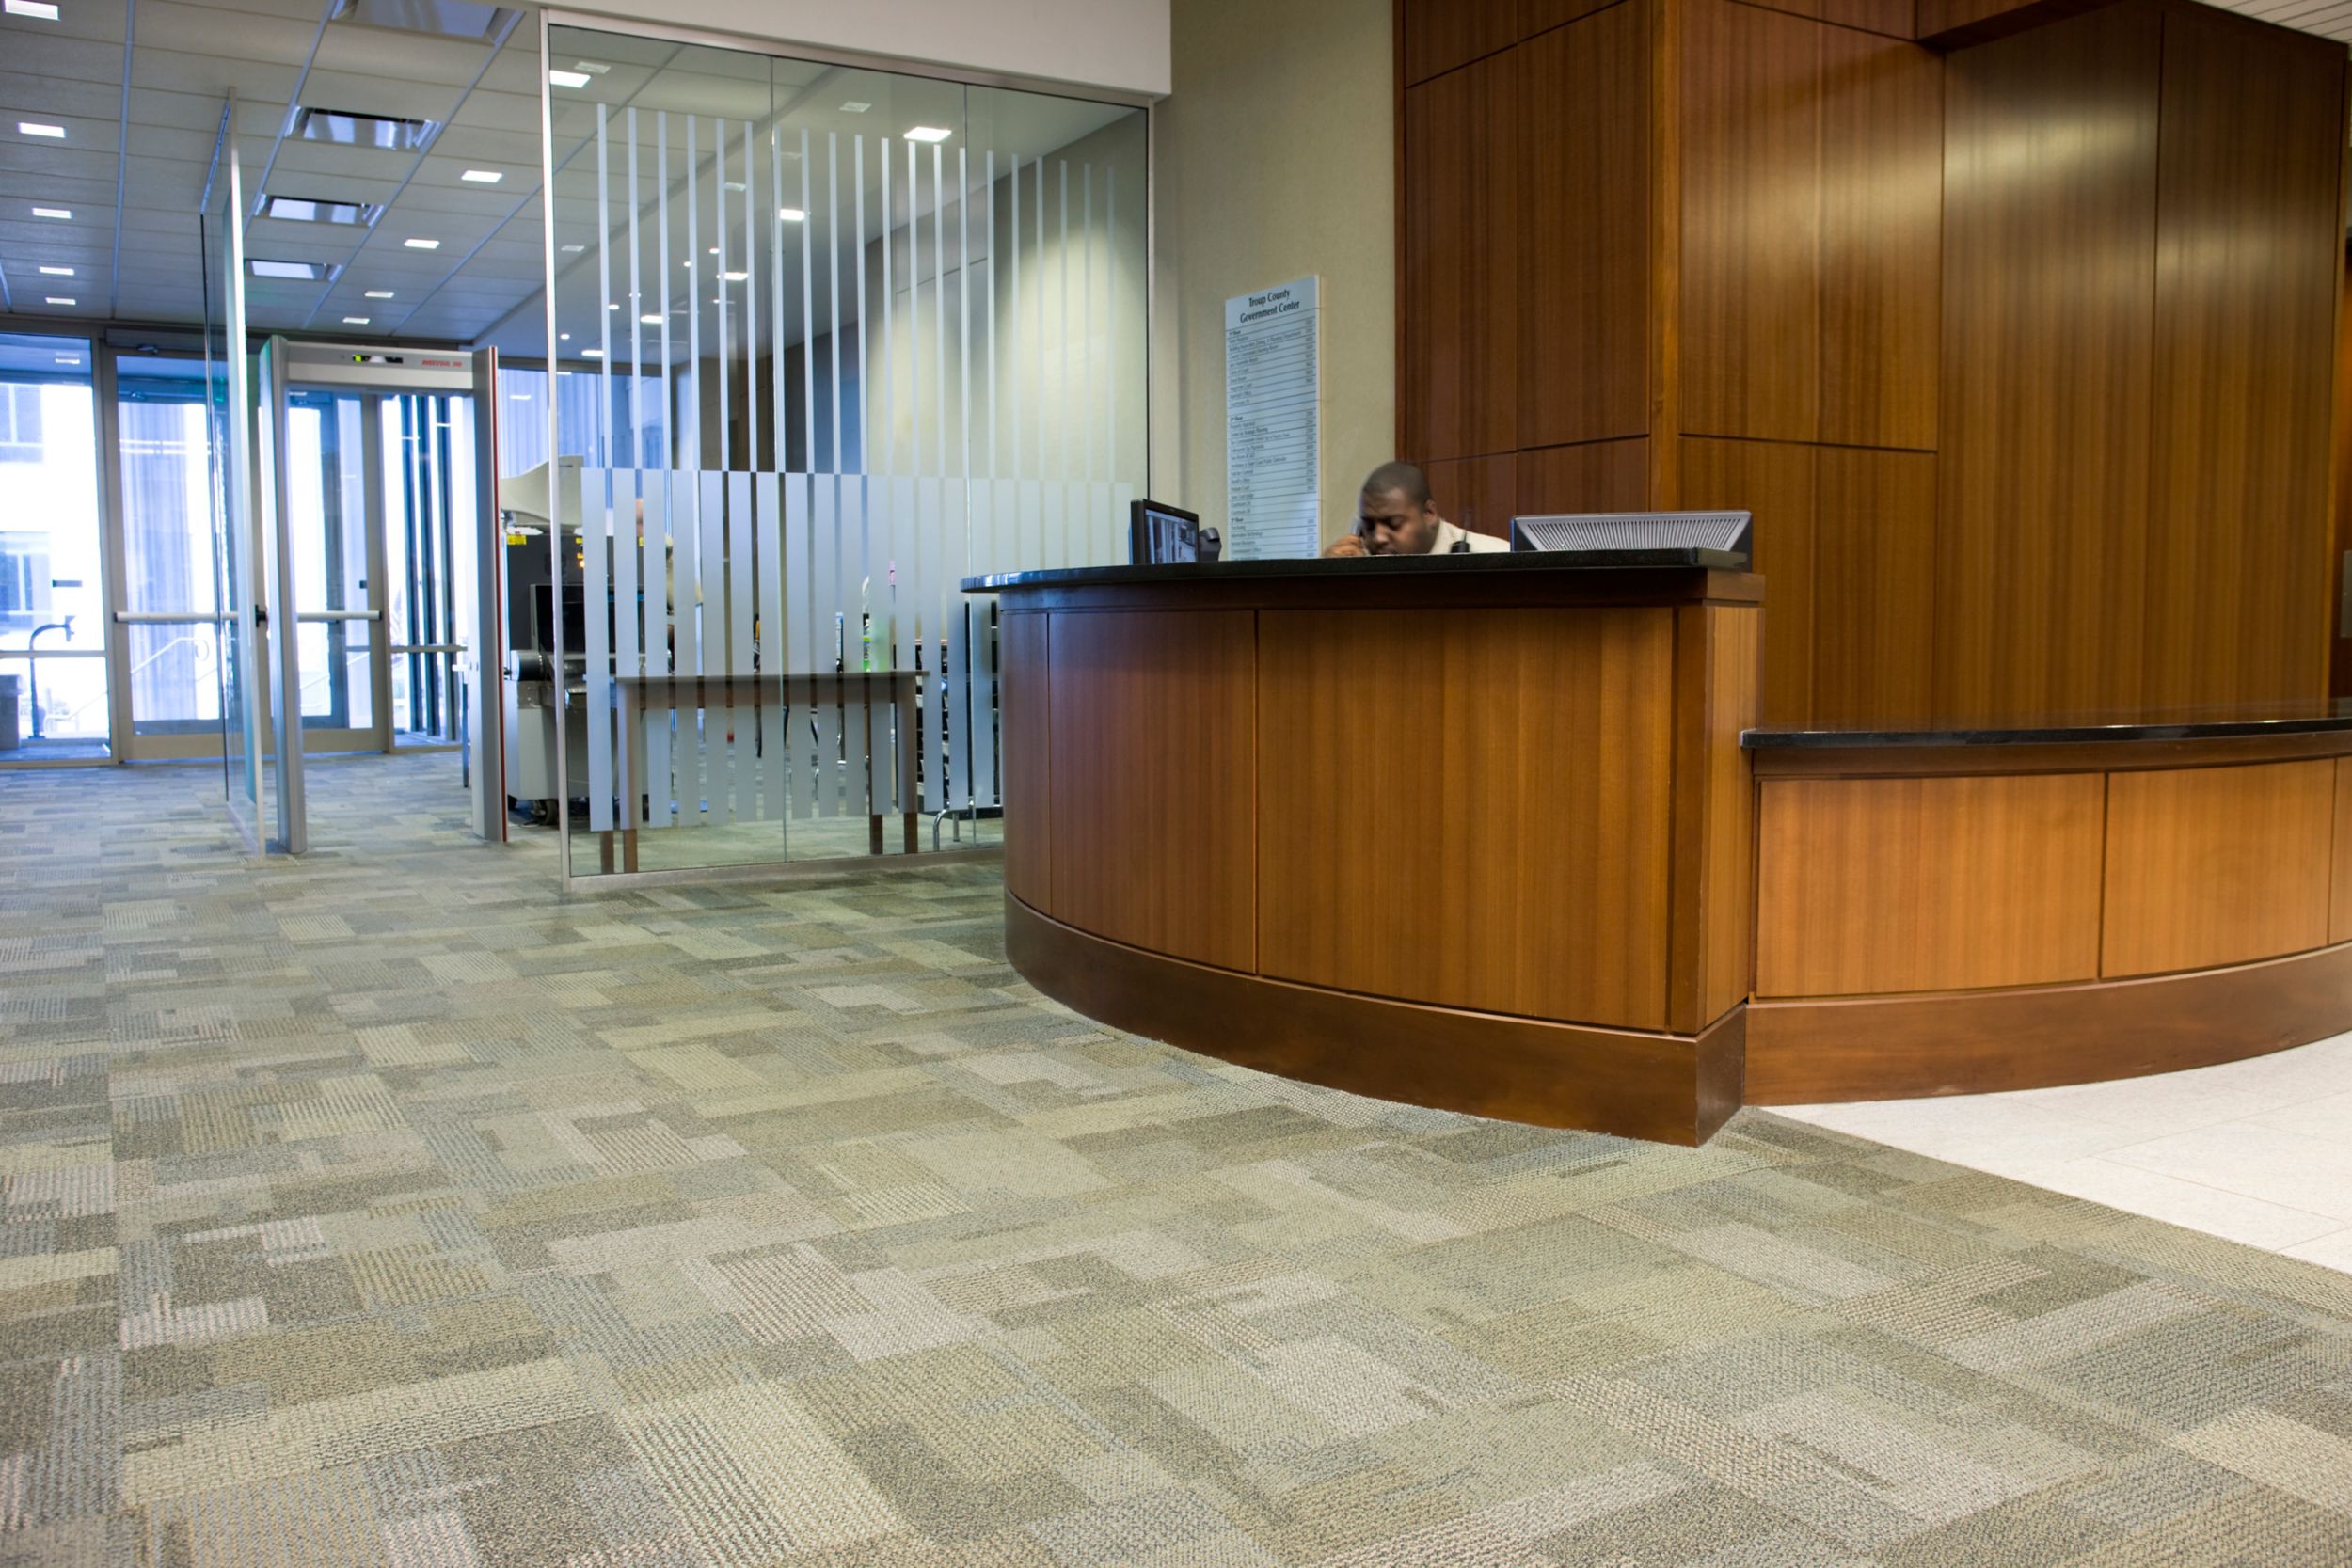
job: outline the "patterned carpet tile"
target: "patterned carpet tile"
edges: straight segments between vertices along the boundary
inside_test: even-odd
[[[325,762],[311,771],[316,853],[257,867],[235,855],[215,773],[194,768],[0,776],[0,1562],[117,1568],[1919,1568],[2005,1563],[2099,1568],[2352,1564],[2352,1283],[2342,1275],[1752,1112],[1697,1152],[1400,1107],[1270,1079],[1105,1030],[1037,996],[1004,963],[995,870],[955,864],[804,883],[560,895],[549,840],[471,846],[448,757]]]

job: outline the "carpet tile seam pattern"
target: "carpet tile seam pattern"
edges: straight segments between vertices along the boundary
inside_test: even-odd
[[[1103,1028],[1037,995],[1003,961],[998,870],[980,864],[562,897],[545,834],[495,849],[469,843],[451,758],[337,760],[310,769],[314,854],[256,867],[235,855],[214,769],[0,774],[0,1564],[610,1568],[1735,1568],[2352,1564],[2352,1277],[1753,1111],[1697,1151],[1401,1107],[1272,1079]]]

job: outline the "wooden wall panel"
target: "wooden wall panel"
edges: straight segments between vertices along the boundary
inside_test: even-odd
[[[2328,940],[2332,942],[2352,942],[2352,758],[2339,758],[2336,763],[2334,819],[2332,847],[2332,887]]]
[[[1049,617],[1041,612],[1006,613],[999,620],[1001,758],[1005,801],[1005,879],[1008,891],[1043,912],[1052,913],[1051,861],[1052,780],[1050,761]]]
[[[1650,48],[1652,7],[1633,0],[1554,30],[1522,46],[1526,152],[1529,184],[1520,251],[1523,342],[1518,363],[1521,446],[1535,447],[1645,435],[1648,429]]]
[[[1517,504],[1520,515],[1642,510],[1649,506],[1648,441],[1639,438],[1521,451],[1517,458]]]
[[[2153,11],[2114,7],[1947,57],[1941,421],[1935,639],[1938,719],[1946,721],[2039,721],[2136,708],[2139,689],[2153,317],[2159,21]]]
[[[1686,438],[1679,443],[1677,509],[1737,508],[1754,513],[1754,569],[1766,577],[1762,716],[1766,722],[1784,725],[1807,724],[1813,712],[1817,570],[1815,448],[1788,443]]]
[[[1821,0],[1821,20],[1844,26],[1902,40],[1913,39],[1915,31],[1915,7],[1911,0]]]
[[[1492,1011],[1645,1029],[1663,1026],[1666,979],[1674,610],[1603,608],[1566,615],[1549,610],[1266,610],[1260,613],[1260,972],[1278,978]]]
[[[1765,612],[1757,609],[1708,606],[1678,610],[1678,621],[1706,626],[1706,692],[1697,713],[1698,768],[1677,775],[1679,784],[1693,774],[1700,796],[1701,840],[1677,846],[1677,868],[1687,855],[1701,868],[1695,918],[1700,945],[1694,969],[1698,1006],[1689,1028],[1703,1028],[1747,997],[1753,983],[1755,804],[1749,755],[1740,744],[1740,732],[1757,723],[1761,692],[1758,650]]]
[[[1818,451],[1813,552],[1812,690],[1811,721],[1819,727],[1916,728],[1932,723],[1932,629],[1934,619],[1936,458],[1932,453],[1824,448]],[[1768,587],[1768,621],[1778,626],[1778,595]]]
[[[2211,967],[2277,956],[2324,945],[2329,934],[2330,857],[2314,851],[2332,838],[2340,760],[2317,760],[2241,767],[2115,773],[2109,784],[2102,974],[2108,977]]]
[[[1214,965],[1247,971],[1255,961],[1252,816],[1231,798],[1237,780],[1249,780],[1256,767],[1253,706],[1256,666],[1252,611],[1054,611],[1049,631],[1055,670],[1051,689],[1052,915],[1099,936]]]
[[[1465,529],[1507,539],[1512,517],[1517,514],[1517,455],[1506,455],[1449,461],[1428,465],[1425,470],[1440,515]]]
[[[1404,81],[1414,85],[1512,44],[1518,39],[1521,0],[1402,0]]]
[[[1724,0],[1685,0],[1682,37],[1680,331],[1681,429],[1686,434],[1812,441],[1820,427],[1821,25],[1804,19]]]
[[[1759,783],[1756,992],[1759,997],[1830,996],[2043,984],[2094,978],[2099,972],[2103,774],[2060,774],[2027,777],[1768,780]]]
[[[1941,283],[1943,124],[1940,60],[1924,48],[1833,26],[1818,28],[1822,117],[1820,192],[1820,337],[1819,440],[1844,445],[1932,450],[1935,446]]]
[[[2166,10],[2155,262],[2154,469],[2149,499],[2144,700],[2153,712],[2325,698],[2333,609],[2328,483],[2332,354],[2341,258],[2344,47],[2189,7]]]
[[[1406,224],[1404,230],[1405,361],[1399,388],[1409,453],[1420,462],[1504,452],[1518,448],[1519,249],[1524,156],[1519,110],[1520,51],[1512,50],[1407,89],[1405,94]]]

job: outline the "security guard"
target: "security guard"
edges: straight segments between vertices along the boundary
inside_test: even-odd
[[[1464,530],[1439,517],[1424,473],[1412,464],[1393,460],[1374,469],[1361,484],[1356,530],[1335,540],[1323,553],[1327,557],[1500,552],[1510,548],[1505,540]]]

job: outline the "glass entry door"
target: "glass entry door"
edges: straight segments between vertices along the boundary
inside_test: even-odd
[[[301,686],[299,706],[305,751],[312,753],[389,750],[390,736],[384,702],[382,525],[371,502],[381,487],[371,481],[379,462],[361,395],[296,389],[288,394],[286,412],[286,523]]]

